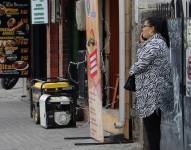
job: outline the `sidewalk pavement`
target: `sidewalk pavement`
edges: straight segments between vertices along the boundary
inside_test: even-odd
[[[80,146],[75,146],[75,143],[84,143],[91,142],[95,143],[97,142],[91,139],[81,140],[64,140],[65,137],[89,137],[89,123],[78,123],[76,128],[47,129],[42,128],[40,125],[36,125],[30,117],[29,108],[29,102],[21,98],[24,94],[23,86],[24,80],[20,79],[16,86],[10,90],[5,90],[0,87],[0,150],[99,150],[141,150],[139,143],[123,144],[96,145]]]

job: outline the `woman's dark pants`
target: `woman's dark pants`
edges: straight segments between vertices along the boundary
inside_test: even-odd
[[[160,108],[159,110],[155,110],[155,112],[151,115],[145,118],[143,118],[144,125],[146,130],[146,132],[148,139],[149,146],[149,150],[160,150],[160,143],[161,133],[160,129],[161,119],[161,113]]]

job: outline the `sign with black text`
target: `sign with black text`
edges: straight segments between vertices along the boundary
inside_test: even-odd
[[[48,4],[47,0],[31,0],[31,8],[32,20],[32,24],[47,24],[48,22]]]

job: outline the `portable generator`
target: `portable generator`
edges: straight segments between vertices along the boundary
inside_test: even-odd
[[[73,111],[72,100],[70,97],[62,96],[54,96],[47,94],[43,94],[40,98],[39,104],[40,106],[40,125],[46,128],[61,127],[69,127],[74,125],[75,123]]]
[[[47,128],[60,127],[75,127],[76,125],[76,100],[77,98],[76,93],[75,86],[70,83],[70,82],[66,80],[62,81],[47,81],[37,80],[37,79],[33,81],[33,84],[31,88],[31,116],[37,125],[38,124],[40,123],[43,127]]]

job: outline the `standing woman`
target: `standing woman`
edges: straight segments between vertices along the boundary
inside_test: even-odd
[[[173,89],[171,65],[170,66],[169,57],[170,52],[169,48],[169,40],[166,20],[159,18],[150,17],[145,20],[142,26],[142,31],[140,37],[140,42],[137,51],[137,61],[131,66],[129,74],[131,75],[135,74],[136,92],[136,96],[135,101],[133,106],[137,113],[140,118],[143,118],[143,122],[145,127],[148,139],[149,145],[149,150],[160,150],[160,143],[161,133],[160,129],[161,119],[161,111],[168,112],[172,109],[173,95]]]

